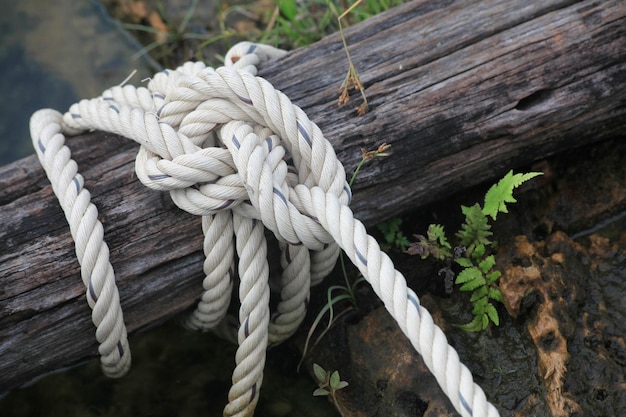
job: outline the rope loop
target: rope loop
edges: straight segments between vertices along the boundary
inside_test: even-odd
[[[226,53],[225,66],[215,69],[196,62],[156,74],[145,87],[117,86],[105,91],[102,96],[74,104],[64,116],[52,110],[40,110],[31,117],[31,133],[36,151],[65,213],[73,237],[96,332],[104,373],[114,377],[123,375],[130,368],[130,356],[119,296],[101,223],[63,136],[90,129],[106,130],[129,138],[140,144],[134,167],[139,180],[149,188],[169,192],[174,203],[184,210],[202,217],[204,261],[203,291],[196,309],[182,322],[188,328],[202,331],[232,329],[227,313],[236,273],[240,276],[236,366],[224,416],[252,416],[262,382],[266,348],[291,336],[305,317],[311,286],[317,284],[333,269],[341,247],[361,271],[437,379],[457,410],[464,416],[494,417],[498,415],[440,330],[391,261],[348,208],[351,196],[344,169],[331,145],[304,112],[267,81],[257,76],[257,66],[267,60],[282,57],[286,52],[269,46],[242,42]],[[280,245],[282,275],[270,281],[265,227],[275,235]],[[270,286],[276,289],[278,300],[275,312],[269,312]]]

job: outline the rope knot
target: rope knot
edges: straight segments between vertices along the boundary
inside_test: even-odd
[[[101,97],[75,103],[65,115],[52,110],[40,110],[31,117],[31,134],[37,154],[48,175],[70,225],[96,331],[103,372],[114,377],[122,376],[130,367],[130,352],[117,288],[99,216],[62,135],[95,128],[128,137],[140,145],[135,164],[137,176],[147,187],[168,192],[180,208],[202,217],[204,264],[203,291],[195,311],[186,318],[183,325],[195,330],[230,329],[226,316],[237,271],[239,278],[239,315],[235,329],[239,347],[225,416],[251,416],[256,405],[263,376],[266,348],[291,336],[305,317],[310,287],[323,279],[334,268],[340,246],[365,277],[437,378],[459,412],[465,415],[497,417],[497,411],[491,406],[442,333],[399,272],[348,208],[351,194],[343,167],[317,125],[282,93],[257,75],[257,64],[284,55],[284,50],[243,42],[227,53],[224,67],[215,70],[197,62],[156,74],[146,87],[118,86],[105,91]],[[282,274],[270,281],[264,225],[276,235],[281,251]],[[275,312],[269,314],[270,284],[278,295]]]

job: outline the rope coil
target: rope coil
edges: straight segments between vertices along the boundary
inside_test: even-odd
[[[35,148],[64,212],[73,236],[94,324],[104,373],[115,378],[124,375],[130,367],[131,358],[118,292],[101,223],[63,136],[95,128],[128,137],[140,144],[135,166],[137,176],[145,186],[168,193],[181,209],[202,216],[204,263],[203,293],[195,311],[183,322],[188,329],[209,330],[225,322],[236,270],[240,277],[239,294],[240,302],[236,366],[224,416],[252,416],[259,397],[267,345],[279,343],[293,334],[306,315],[310,286],[319,283],[333,268],[341,247],[364,276],[426,363],[458,412],[464,416],[499,416],[458,356],[402,275],[348,208],[351,196],[343,167],[317,125],[297,106],[265,80],[256,76],[258,64],[286,53],[273,47],[243,42],[232,48],[226,56],[225,66],[215,70],[197,62],[156,74],[147,87],[119,86],[105,91],[100,97],[75,103],[65,115],[49,109],[37,111],[31,118],[31,134]],[[264,226],[274,233],[281,245],[280,299],[274,314],[269,310],[270,287]]]

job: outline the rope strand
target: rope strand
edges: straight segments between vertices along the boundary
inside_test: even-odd
[[[77,164],[71,157],[70,149],[64,144],[65,139],[62,133],[62,115],[54,110],[40,110],[31,117],[30,128],[36,151],[40,161],[51,181],[53,190],[60,202],[70,227],[70,231],[75,243],[76,254],[81,268],[81,276],[86,289],[87,302],[92,309],[92,320],[96,328],[96,339],[100,344],[98,350],[101,357],[101,368],[106,375],[115,378],[123,376],[129,369],[131,364],[131,356],[117,288],[115,281],[113,268],[109,261],[109,249],[104,240],[103,226],[98,219],[97,208],[90,202],[90,194],[84,187],[83,177],[77,172]]]

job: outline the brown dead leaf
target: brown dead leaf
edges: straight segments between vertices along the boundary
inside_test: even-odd
[[[160,15],[155,11],[151,11],[148,18],[149,24],[155,29],[159,31],[159,33],[155,34],[155,39],[159,41],[164,41],[167,37],[169,32],[169,28],[167,24],[163,21]]]

